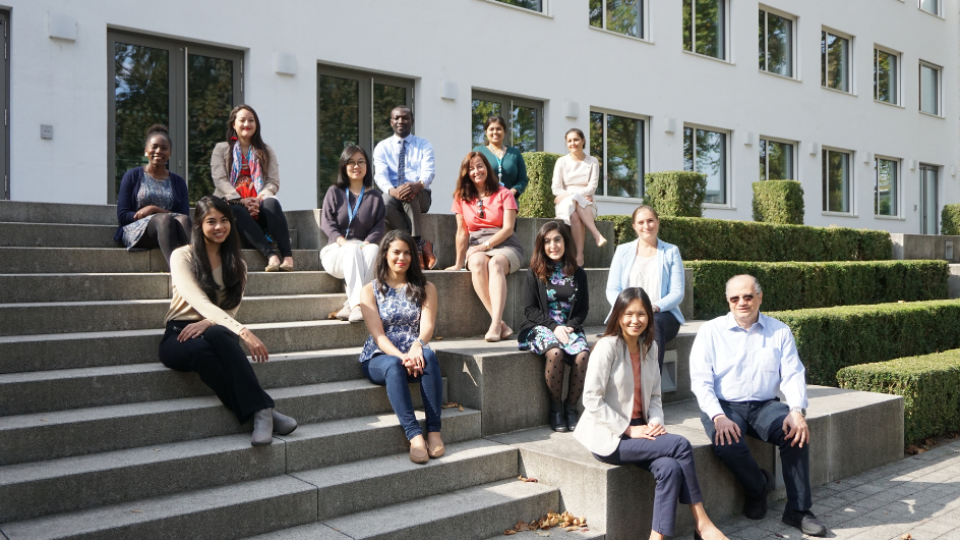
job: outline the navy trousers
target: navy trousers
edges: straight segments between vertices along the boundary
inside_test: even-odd
[[[809,444],[792,446],[790,440],[785,440],[782,426],[790,408],[777,400],[758,402],[728,402],[720,400],[720,404],[727,418],[739,425],[741,435],[740,442],[713,446],[715,454],[730,470],[743,486],[747,495],[758,496],[762,494],[766,480],[747,446],[745,437],[749,436],[779,446],[784,481],[787,493],[787,506],[797,511],[808,511],[812,505],[809,477]],[[701,413],[701,419],[707,435],[714,441],[716,433],[712,419]]]
[[[654,316],[655,341],[658,346],[658,362],[661,373],[663,367],[666,342],[673,340],[677,335],[681,326],[679,322],[673,314],[669,312],[656,312]]]
[[[648,470],[653,474],[656,484],[652,524],[652,530],[666,536],[673,536],[674,532],[677,502],[688,505],[702,502],[702,497],[697,478],[691,444],[686,438],[678,435],[668,434],[657,436],[655,440],[623,438],[616,451],[607,456],[593,455],[600,461],[614,465],[633,464]],[[634,420],[631,425],[637,425],[638,421]]]
[[[423,348],[423,355],[426,364],[421,376],[415,377],[409,375],[399,358],[382,354],[375,356],[362,364],[363,374],[372,382],[386,387],[388,398],[406,434],[408,440],[423,434],[415,415],[408,383],[418,382],[426,415],[427,433],[441,431],[442,379],[439,363],[433,349]]]

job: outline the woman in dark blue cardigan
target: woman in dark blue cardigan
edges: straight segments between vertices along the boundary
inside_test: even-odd
[[[154,125],[147,130],[144,152],[148,159],[148,164],[127,171],[122,179],[117,201],[117,213],[119,224],[114,240],[123,243],[129,251],[135,251],[159,248],[168,263],[172,252],[177,248],[190,243],[191,222],[189,216],[189,196],[185,179],[166,170],[166,164],[170,157],[172,144],[166,126]]]

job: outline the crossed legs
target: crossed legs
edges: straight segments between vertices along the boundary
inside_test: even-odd
[[[573,206],[575,210],[571,213],[570,220],[571,230],[576,250],[576,258],[578,266],[583,266],[584,262],[584,251],[586,232],[589,231],[594,238],[598,246],[604,245],[606,240],[599,231],[596,226],[591,210],[574,202]]]

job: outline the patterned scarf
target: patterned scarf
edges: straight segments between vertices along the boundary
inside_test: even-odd
[[[238,140],[233,146],[233,161],[231,173],[231,182],[242,198],[252,197],[256,197],[261,191],[263,187],[263,181],[261,168],[257,157],[257,153],[252,145],[250,146],[247,157],[247,164],[250,172],[250,176],[241,176],[242,161],[241,146]]]

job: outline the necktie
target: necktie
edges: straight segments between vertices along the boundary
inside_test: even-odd
[[[405,183],[405,172],[406,150],[406,142],[403,140],[401,140],[401,147],[398,160],[398,164],[397,185],[394,187],[399,187]]]

